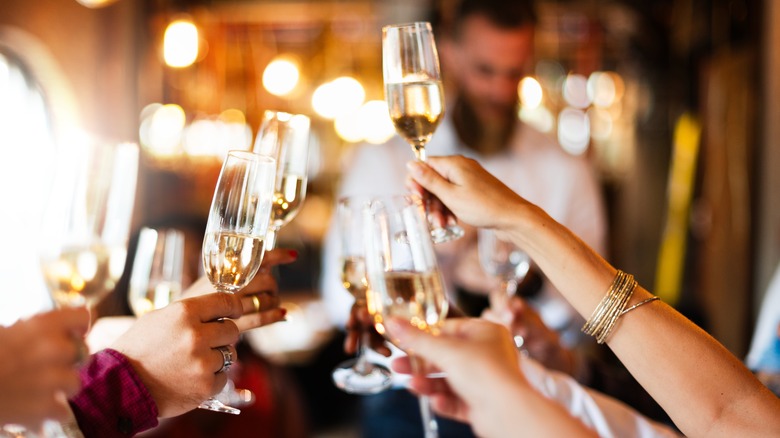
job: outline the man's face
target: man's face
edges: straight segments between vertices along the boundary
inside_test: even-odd
[[[516,117],[516,110],[518,102],[517,86],[523,75],[532,54],[533,44],[533,27],[529,25],[522,28],[508,29],[497,27],[483,16],[473,16],[463,21],[460,35],[453,41],[446,59],[447,75],[454,79],[459,94],[458,98],[466,100],[465,104],[472,108],[474,115],[483,126],[505,125]]]

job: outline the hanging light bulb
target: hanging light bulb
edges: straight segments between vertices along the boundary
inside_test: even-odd
[[[94,9],[103,7],[107,6],[116,2],[118,0],[76,0],[77,2],[86,7]]]
[[[262,82],[267,91],[272,94],[278,96],[285,96],[291,93],[297,85],[300,77],[299,69],[297,64],[293,59],[285,57],[277,57],[269,63],[263,73]]]

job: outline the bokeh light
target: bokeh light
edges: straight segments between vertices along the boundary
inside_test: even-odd
[[[182,68],[190,66],[197,60],[199,43],[198,30],[194,23],[187,19],[180,19],[174,21],[168,25],[164,35],[164,59],[166,64],[171,67],[178,68]]]
[[[601,72],[594,72],[589,77],[587,83],[587,91],[589,99],[593,102],[594,105],[603,108],[609,108],[615,101],[616,93],[615,84],[612,77],[609,73]]]
[[[269,93],[278,96],[284,96],[288,95],[294,90],[298,83],[300,78],[300,72],[297,63],[292,59],[285,57],[277,57],[268,64],[263,73],[262,80],[263,85]]]
[[[394,127],[390,119],[386,102],[383,100],[371,100],[362,105],[358,110],[342,115],[335,120],[335,128],[337,133],[343,140],[354,143],[364,141],[374,144],[380,144],[385,142],[393,136],[395,132]]]
[[[596,108],[590,108],[587,112],[591,129],[591,137],[595,140],[601,141],[609,139],[611,137],[613,130],[613,119],[611,114],[607,110]]]
[[[565,79],[562,90],[565,101],[571,106],[575,108],[584,109],[590,105],[590,100],[587,91],[587,80],[583,75],[575,74],[570,74]]]
[[[539,106],[531,109],[524,107],[522,107],[519,113],[520,119],[524,122],[538,130],[545,133],[552,133],[555,123],[555,118],[550,110],[543,106]]]
[[[173,155],[180,152],[181,140],[182,132],[185,126],[186,118],[184,111],[180,106],[173,104],[169,104],[165,105],[155,104],[146,107],[142,113],[143,117],[139,131],[139,137],[143,146],[156,155]]]
[[[519,95],[521,102],[523,108],[533,109],[538,107],[541,105],[543,98],[543,91],[540,83],[534,77],[525,77],[520,82],[518,86]]]
[[[590,140],[590,124],[586,113],[578,109],[572,108],[566,108],[559,113],[558,122],[558,140],[564,150],[573,155],[580,155],[586,151]]]
[[[316,89],[312,97],[312,106],[315,112],[323,118],[331,120],[344,114],[354,111],[362,105],[365,99],[365,90],[362,84],[357,80],[351,77],[344,76],[321,85]]]

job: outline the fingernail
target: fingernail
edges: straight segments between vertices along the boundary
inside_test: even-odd
[[[406,163],[406,166],[409,171],[412,175],[417,176],[421,175],[422,171],[422,167],[421,167],[420,163],[419,163],[415,161],[410,161]]]
[[[288,253],[291,257],[297,259],[298,255],[298,251],[296,250],[289,250]]]

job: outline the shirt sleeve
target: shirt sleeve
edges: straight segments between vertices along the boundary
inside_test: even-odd
[[[545,396],[561,405],[572,415],[597,432],[600,437],[632,437],[643,438],[660,437],[671,438],[681,436],[669,427],[651,420],[617,400],[583,386],[566,374],[548,370],[530,358],[521,358],[521,368],[529,383]]]
[[[98,437],[102,438],[129,437],[156,426],[158,413],[157,407],[149,392],[125,357],[115,350],[106,349],[92,355],[89,363],[81,369],[82,388],[69,402],[81,430],[86,438]]]

